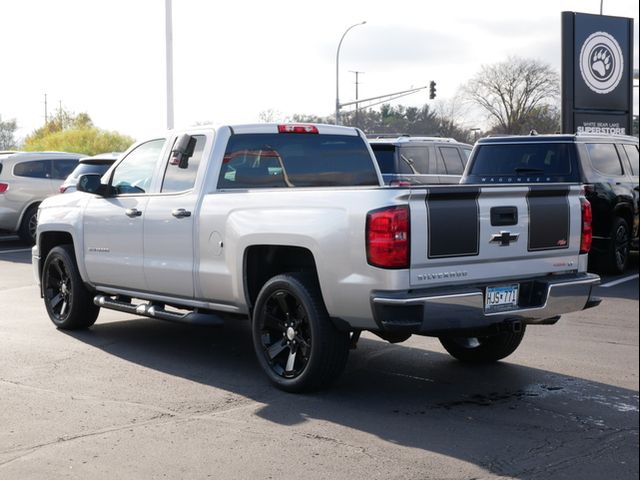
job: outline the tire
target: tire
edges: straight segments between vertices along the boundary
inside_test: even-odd
[[[30,245],[34,245],[36,241],[37,215],[38,205],[33,205],[27,209],[21,222],[18,232],[19,237],[26,243]]]
[[[272,383],[280,389],[290,392],[300,392],[317,390],[326,387],[338,377],[345,367],[349,350],[349,332],[339,332],[331,322],[323,302],[317,282],[313,276],[293,273],[276,276],[267,281],[258,294],[252,320],[252,332],[255,351],[260,365]]]
[[[517,332],[503,332],[494,335],[483,337],[440,337],[439,340],[448,353],[460,361],[471,363],[486,363],[495,362],[508,356],[514,352],[520,344],[524,336],[526,327],[523,323],[521,330]]]
[[[601,271],[614,274],[623,274],[629,262],[630,250],[630,230],[628,225],[624,218],[616,217],[613,222],[610,236],[611,238],[607,250],[599,257],[598,266]]]
[[[86,288],[79,274],[74,255],[73,247],[69,245],[62,245],[53,248],[46,257],[42,272],[42,289],[47,312],[51,320],[57,328],[67,330],[85,329],[95,324],[100,308],[93,303],[91,292]]]

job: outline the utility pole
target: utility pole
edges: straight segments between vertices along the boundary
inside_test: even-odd
[[[366,72],[358,71],[350,71],[350,72],[355,74],[355,102],[356,100],[355,107],[355,127],[359,128],[359,109],[358,105],[359,93],[358,86],[359,88],[359,74],[365,73]]]
[[[174,125],[173,85],[173,47],[172,18],[172,0],[165,0],[165,20],[166,42],[166,86],[167,90],[166,94],[167,108],[167,129],[173,129]]]
[[[45,126],[48,122],[48,118],[47,103],[47,95],[45,92],[44,97],[44,110]]]

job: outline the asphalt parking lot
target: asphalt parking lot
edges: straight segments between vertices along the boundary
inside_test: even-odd
[[[359,479],[638,479],[638,392],[639,388],[638,255],[634,254],[631,267],[622,277],[605,277],[597,293],[605,299],[600,307],[564,316],[557,325],[530,327],[518,352],[494,366],[467,367],[449,357],[436,339],[416,337],[394,346],[366,333],[351,356],[345,373],[331,390],[311,395],[291,395],[273,389],[262,374],[253,353],[248,322],[209,328],[172,324],[104,310],[93,328],[84,332],[58,332],[48,319],[33,279],[29,249],[11,237],[0,238],[0,479],[250,478]]]

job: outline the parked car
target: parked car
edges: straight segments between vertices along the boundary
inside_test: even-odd
[[[404,135],[391,137],[379,136],[370,136],[368,139],[382,173],[385,184],[392,185],[449,184],[458,184],[471,152],[472,146],[455,140],[451,138],[431,137],[413,137]]]
[[[571,135],[535,135],[485,138],[478,141],[461,183],[499,184],[573,182],[578,181],[584,185],[586,197],[592,205],[593,215],[593,244],[590,255],[590,265],[596,269],[617,273],[623,272],[628,263],[630,249],[638,250],[639,204],[638,177],[638,138],[629,136],[611,136],[588,134]]]
[[[39,203],[47,197],[58,193],[59,182],[67,177],[76,166],[82,155],[78,154],[59,152],[10,152],[0,154],[0,230],[10,233],[16,233],[26,242],[34,244],[37,221],[37,210]]]
[[[118,159],[122,152],[112,152],[110,153],[103,153],[95,156],[82,158],[74,169],[59,188],[59,193],[67,193],[76,191],[77,181],[80,176],[86,174],[97,174],[101,175],[105,173],[114,162]]]
[[[520,187],[437,185],[414,189],[386,188],[364,136],[358,129],[328,125],[256,124],[168,131],[132,146],[105,175],[81,175],[76,194],[52,196],[40,206],[37,245],[32,251],[33,268],[50,319],[58,329],[91,328],[101,308],[164,320],[212,325],[249,319],[257,361],[273,384],[289,392],[324,388],[342,372],[350,350],[365,329],[394,344],[414,334],[436,336],[451,355],[465,362],[487,363],[505,358],[517,349],[529,324],[554,324],[562,314],[596,306],[601,300],[591,294],[600,277],[586,272],[592,227],[581,219],[591,213],[579,183],[554,186],[525,185]],[[529,215],[515,213],[526,211],[530,188],[537,192]]]

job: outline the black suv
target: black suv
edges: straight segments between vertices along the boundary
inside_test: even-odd
[[[592,205],[593,217],[593,243],[589,259],[592,266],[598,269],[621,274],[627,266],[630,249],[638,250],[639,205],[638,168],[639,161],[638,138],[629,136],[611,136],[587,134],[567,135],[569,134],[496,137],[485,138],[478,141],[460,183],[491,184],[579,182],[584,184],[586,197]]]
[[[367,138],[375,155],[385,182],[389,185],[453,184],[459,183],[472,149],[471,145],[458,142],[452,138],[397,136],[390,137],[372,135]]]

